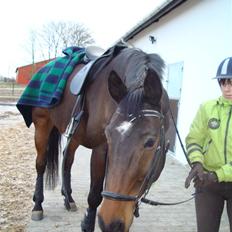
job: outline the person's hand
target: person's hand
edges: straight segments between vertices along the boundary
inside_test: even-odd
[[[204,173],[203,165],[201,163],[197,162],[195,164],[194,162],[191,170],[192,171],[190,171],[188,176],[185,181],[185,188],[188,188],[189,187],[191,182],[193,179],[201,181],[203,181],[203,177]]]
[[[198,188],[203,187],[205,187],[211,185],[213,183],[219,182],[218,181],[218,179],[216,173],[212,172],[204,172],[203,176],[203,180],[198,180],[200,179],[196,178],[193,180],[194,184],[194,187]]]

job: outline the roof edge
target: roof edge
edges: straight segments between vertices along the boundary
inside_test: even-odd
[[[122,37],[122,39],[126,42],[131,39],[153,23],[156,22],[158,22],[160,18],[161,18],[188,0],[167,0],[167,1],[152,13],[140,23],[138,24]]]

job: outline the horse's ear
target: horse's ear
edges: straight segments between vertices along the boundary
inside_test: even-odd
[[[144,95],[147,100],[153,104],[157,105],[160,102],[162,94],[162,84],[160,79],[156,72],[153,70],[149,69],[148,68],[146,77],[144,81]]]
[[[115,71],[112,71],[109,76],[108,81],[108,86],[109,92],[112,98],[118,103],[122,100],[122,99],[127,93],[127,89],[125,85],[124,84],[121,79]]]

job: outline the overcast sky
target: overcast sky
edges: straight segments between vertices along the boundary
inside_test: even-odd
[[[0,75],[6,76],[15,77],[15,71],[17,67],[25,65],[29,63],[29,55],[26,49],[31,30],[41,27],[42,25],[52,21],[70,21],[82,24],[88,28],[97,45],[107,49],[110,46],[123,35],[162,4],[166,0],[100,0],[96,1],[82,0],[65,0],[61,1],[57,0],[42,0],[38,1],[32,0],[3,0],[0,4]]]

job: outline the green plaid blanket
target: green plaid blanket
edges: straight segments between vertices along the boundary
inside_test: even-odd
[[[59,103],[65,87],[68,78],[77,64],[81,62],[85,54],[85,49],[77,47],[69,47],[62,52],[66,55],[64,57],[60,57],[50,62],[43,67],[34,75],[22,94],[16,105],[18,109],[23,116],[27,126],[29,127],[32,121],[31,116],[31,110],[33,106],[49,108]]]

